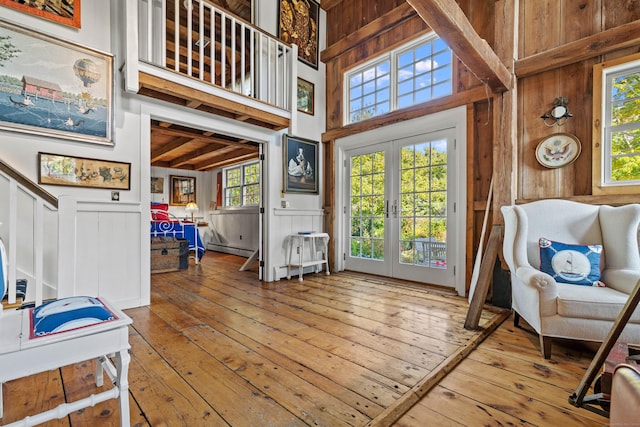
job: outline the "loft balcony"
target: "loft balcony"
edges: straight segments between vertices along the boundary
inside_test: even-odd
[[[295,106],[297,74],[297,47],[283,42],[236,16],[219,8],[205,0],[126,0],[126,48],[125,87],[128,91],[187,107],[279,131],[291,126],[292,110]]]

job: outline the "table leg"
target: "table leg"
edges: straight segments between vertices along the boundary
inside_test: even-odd
[[[300,239],[297,239],[300,246],[299,247],[299,281],[302,282],[303,280],[303,263],[302,265],[304,246],[304,237]]]
[[[291,278],[291,268],[292,254],[293,242],[294,238],[290,236],[289,238],[288,236],[288,244],[289,254],[287,268],[287,279],[290,280]]]
[[[119,401],[121,420],[121,427],[130,427],[130,414],[128,388],[128,371],[130,360],[131,358],[127,349],[119,351],[116,355],[116,366],[117,374],[116,385],[119,390]]]

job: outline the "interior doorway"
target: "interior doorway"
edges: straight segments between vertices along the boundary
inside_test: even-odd
[[[153,207],[160,206],[167,209],[171,220],[177,223],[161,232],[171,234],[189,228],[190,257],[195,261],[198,248],[201,244],[203,249],[243,256],[253,261],[244,268],[257,270],[262,279],[261,261],[262,256],[263,228],[261,210],[263,198],[263,188],[265,165],[261,159],[262,143],[224,133],[200,128],[194,125],[150,118],[149,137],[150,179],[152,183],[150,198]],[[173,203],[172,182],[178,177],[184,181],[188,180],[193,186],[192,204]],[[155,226],[153,213],[151,227],[153,236]]]

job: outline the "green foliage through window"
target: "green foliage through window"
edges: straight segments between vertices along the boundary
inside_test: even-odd
[[[260,201],[260,167],[259,162],[252,162],[224,169],[224,192],[225,196],[224,201],[226,207],[253,206],[259,205]]]
[[[636,181],[640,182],[640,67],[636,65],[635,67],[622,71],[610,76],[607,80],[607,90],[608,98],[606,114],[605,137],[607,149],[603,157],[607,164],[604,169],[609,172],[605,179],[611,183],[619,183]]]

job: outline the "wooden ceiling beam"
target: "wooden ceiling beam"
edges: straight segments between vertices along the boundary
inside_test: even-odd
[[[151,149],[151,162],[157,161],[161,157],[173,151],[180,149],[184,144],[190,142],[187,140],[186,142],[184,138],[178,138],[166,144],[165,144],[156,150]]]
[[[615,27],[545,51],[537,53],[516,61],[515,66],[515,73],[518,78],[529,76],[554,69],[626,48],[637,46],[640,42],[640,21],[632,21],[632,22]]]
[[[476,77],[489,85],[494,92],[500,92],[511,89],[514,83],[513,75],[502,62],[486,41],[479,36],[461,9],[454,0],[406,0],[413,7],[421,18],[445,41],[455,54]]]
[[[206,156],[211,156],[213,152],[217,155],[218,153],[222,154],[223,153],[233,152],[237,150],[232,147],[226,147],[222,148],[218,147],[208,147],[195,150],[191,151],[188,153],[181,156],[177,157],[169,162],[172,168],[179,168],[187,164],[195,165],[198,158]]]
[[[198,135],[195,131],[187,134],[184,130],[176,129],[160,129],[152,127],[152,135],[160,135],[174,137],[189,136],[192,142],[200,142],[212,144],[213,143],[223,145],[234,145],[239,143],[242,141],[229,140],[212,136],[215,133],[209,132],[205,132],[204,131],[202,135]]]
[[[195,170],[209,170],[215,168],[222,167],[241,162],[257,158],[259,153],[257,148],[250,150],[246,148],[242,150],[237,150],[232,153],[227,153],[221,156],[217,156],[202,162],[194,165]]]

